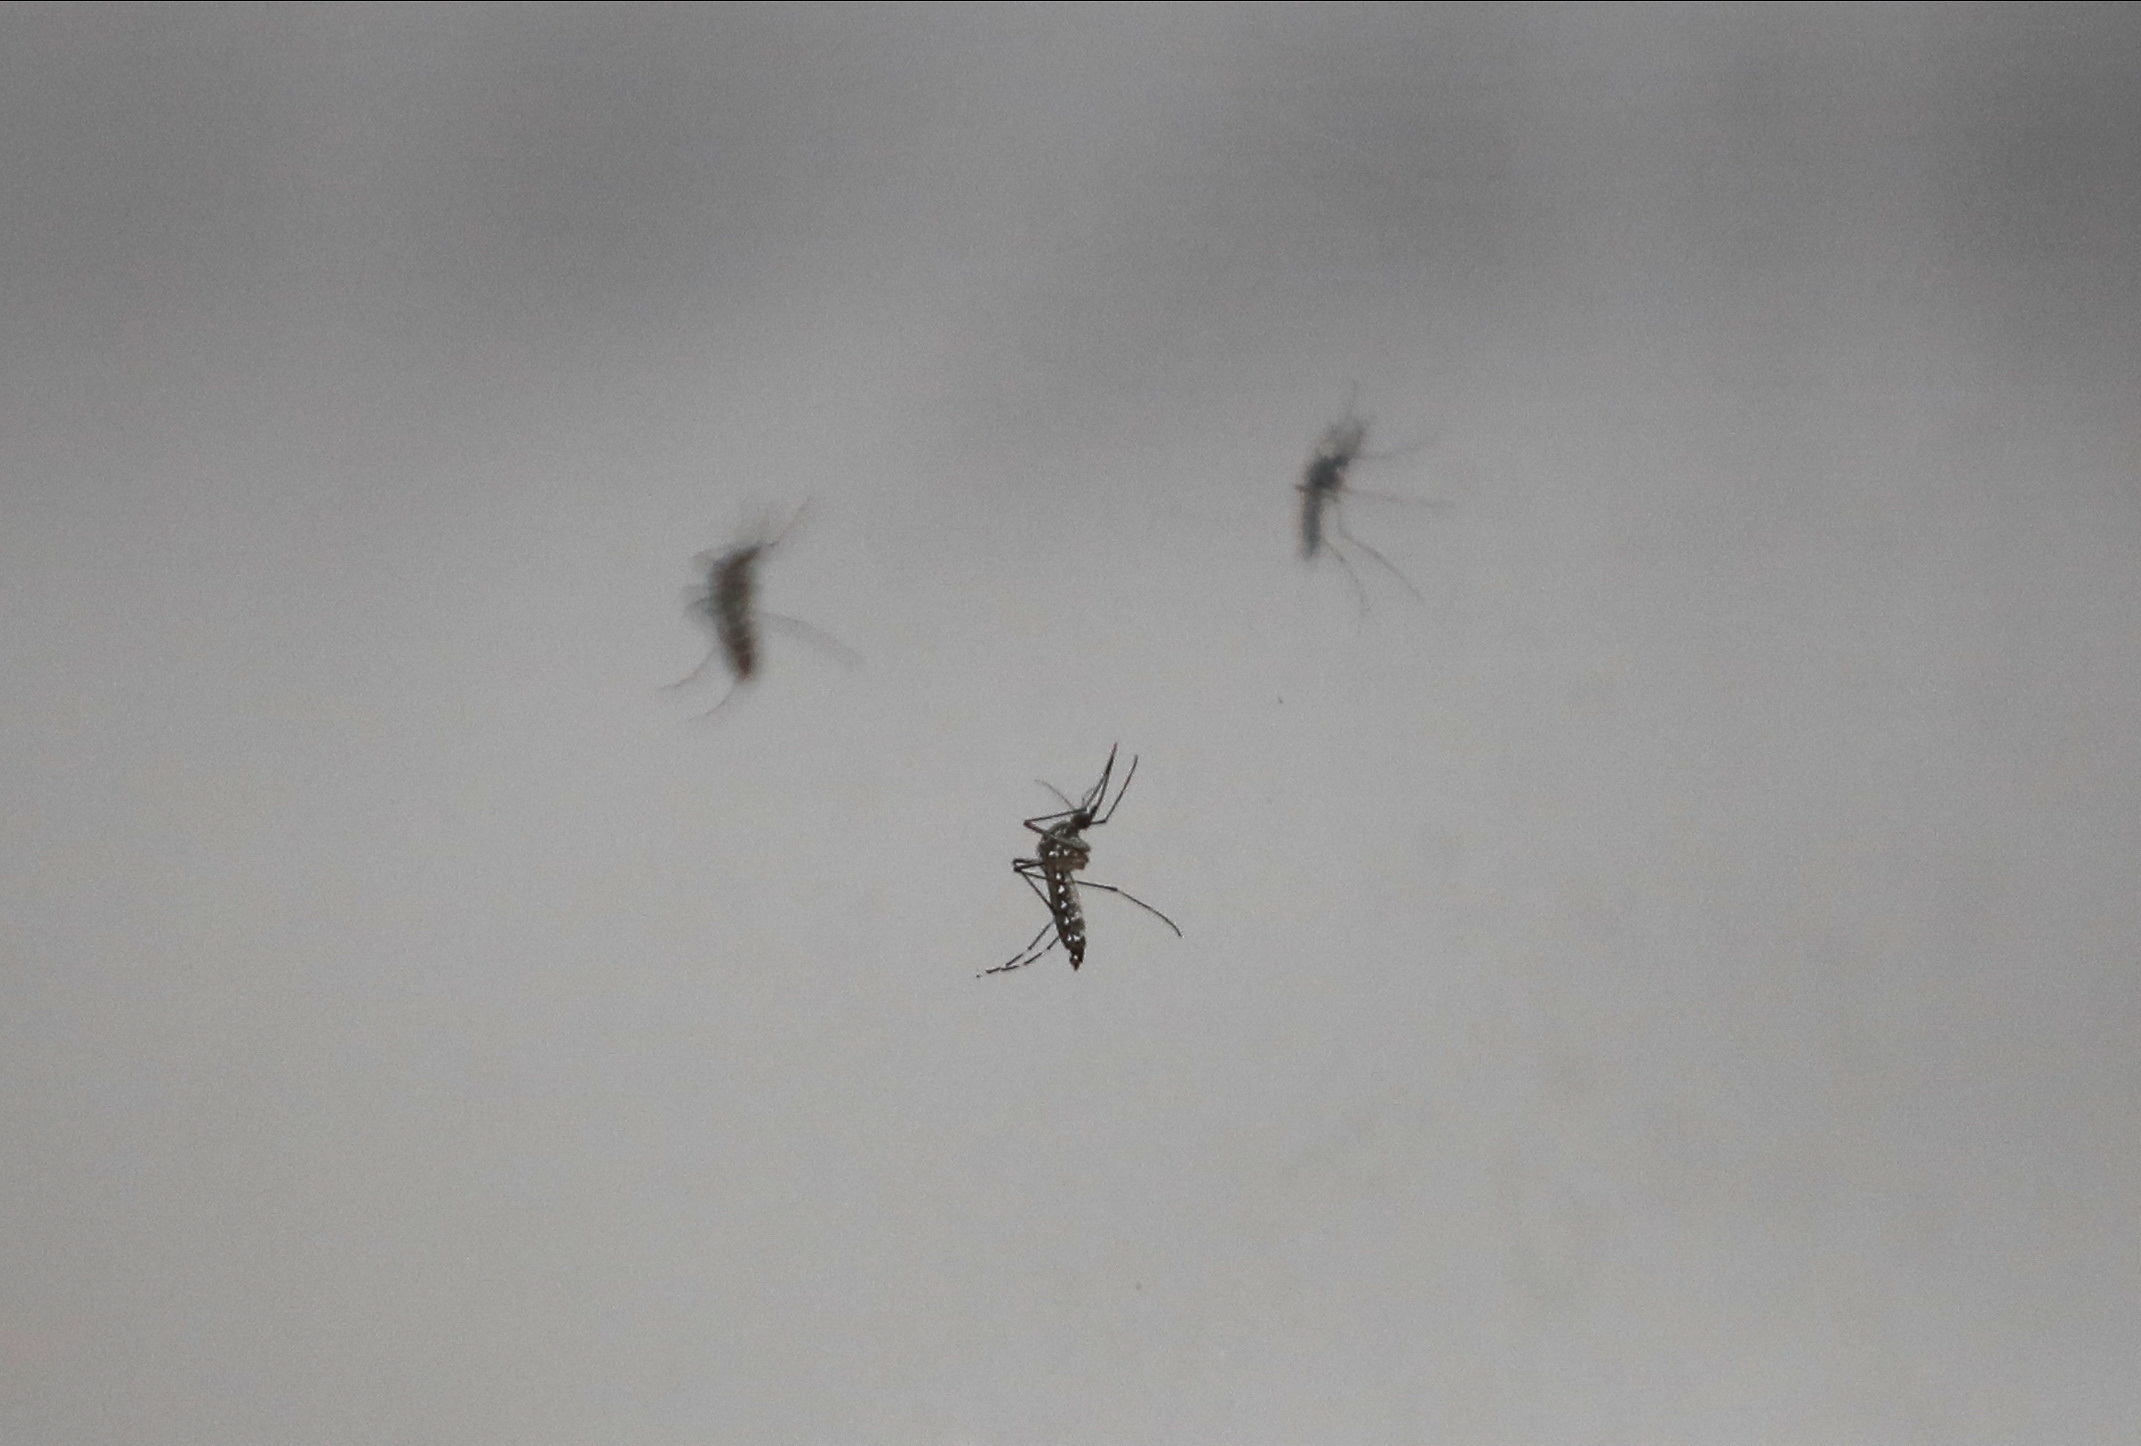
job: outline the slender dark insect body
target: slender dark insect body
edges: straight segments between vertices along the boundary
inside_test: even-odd
[[[809,624],[760,610],[756,604],[758,566],[765,556],[776,548],[803,515],[802,507],[777,534],[766,536],[763,528],[754,536],[719,554],[701,553],[696,560],[706,566],[706,588],[692,600],[691,610],[702,615],[714,633],[715,645],[694,671],[669,687],[678,689],[697,680],[717,657],[724,661],[731,675],[731,688],[705,717],[720,711],[733,697],[737,689],[752,681],[758,672],[761,653],[761,623],[775,624],[802,634],[850,664],[857,660],[853,652]]]
[[[1107,823],[1122,800],[1138,764],[1135,756],[1112,804],[1104,804],[1119,746],[1112,748],[1100,779],[1076,804],[1057,792],[1068,808],[1062,812],[1025,819],[1023,826],[1041,837],[1033,858],[1014,858],[1013,869],[1049,908],[1050,920],[1012,960],[982,974],[1006,973],[1037,961],[1060,944],[1069,957],[1074,971],[1082,965],[1087,941],[1079,888],[1093,888],[1120,895],[1160,919],[1180,938],[1181,930],[1166,915],[1118,887],[1076,879],[1075,875],[1089,864],[1091,847],[1083,835],[1087,829]]]
[[[1328,427],[1318,443],[1298,488],[1302,495],[1300,530],[1302,558],[1311,562],[1326,549],[1343,565],[1365,611],[1366,593],[1346,554],[1347,547],[1359,549],[1392,575],[1416,600],[1422,597],[1410,580],[1376,548],[1354,536],[1344,525],[1341,500],[1348,494],[1347,475],[1354,462],[1363,457],[1369,422],[1353,412],[1350,398],[1344,418]],[[1353,494],[1375,496],[1394,501],[1418,501],[1375,494]]]
[[[1335,513],[1349,467],[1360,454],[1366,438],[1366,421],[1353,415],[1349,409],[1347,416],[1327,429],[1317,447],[1298,490],[1303,494],[1301,525],[1302,557],[1311,561],[1325,547],[1324,514],[1327,507]]]
[[[715,630],[717,642],[737,683],[748,682],[755,675],[758,652],[757,621],[753,611],[756,563],[769,544],[751,544],[731,549],[712,563],[706,606]]]

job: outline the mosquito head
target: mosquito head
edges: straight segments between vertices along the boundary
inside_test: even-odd
[[[1321,464],[1333,464],[1340,472],[1361,452],[1365,444],[1368,428],[1367,420],[1349,412],[1341,420],[1329,426],[1319,441],[1311,468],[1312,475]]]
[[[705,552],[698,555],[698,560],[707,567],[710,580],[718,584],[721,579],[747,575],[767,548],[764,542],[751,542],[718,552]]]
[[[761,512],[742,527],[733,546],[718,552],[709,550],[698,555],[696,560],[708,567],[710,577],[717,579],[725,574],[745,574],[767,553],[777,549],[809,511],[810,503],[806,499],[783,521],[779,521],[776,512],[769,508]]]
[[[1113,806],[1102,809],[1112,777],[1112,769],[1120,747],[1118,743],[1111,751],[1098,781],[1075,802],[1052,785],[1042,780],[1036,780],[1067,806],[1055,828],[1065,835],[1072,836],[1088,828],[1105,823],[1113,811]],[[1123,781],[1125,790],[1138,762],[1134,755],[1130,770]],[[1115,803],[1120,803],[1121,794],[1118,790]]]
[[[1057,826],[1068,836],[1074,836],[1086,829],[1106,821],[1105,817],[1098,815],[1096,796],[1088,791],[1063,817],[1063,822]]]

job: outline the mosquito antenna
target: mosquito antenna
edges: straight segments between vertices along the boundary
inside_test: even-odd
[[[1060,816],[1066,816],[1077,811],[1079,806],[1060,790],[1044,780],[1036,779],[1035,782],[1055,795],[1066,807],[1065,814]]]
[[[779,545],[785,538],[803,519],[810,509],[813,499],[805,498],[796,508],[779,532],[769,539],[763,546],[770,548]]]

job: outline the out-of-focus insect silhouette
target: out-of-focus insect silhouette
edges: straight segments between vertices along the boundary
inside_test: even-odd
[[[748,532],[736,545],[720,553],[703,552],[693,560],[706,569],[707,586],[690,600],[690,611],[703,617],[715,636],[706,658],[685,677],[667,688],[682,688],[696,681],[717,658],[725,662],[732,678],[728,692],[701,718],[712,717],[730,702],[739,688],[755,679],[759,668],[763,626],[770,625],[789,630],[825,649],[850,667],[859,662],[858,655],[822,631],[799,620],[764,611],[756,606],[757,568],[799,522],[809,507],[805,502],[776,533],[770,530],[770,519]]]
[[[1326,550],[1339,561],[1355,591],[1363,613],[1366,609],[1366,592],[1346,552],[1357,548],[1392,575],[1416,600],[1425,601],[1410,579],[1377,549],[1355,536],[1346,526],[1342,509],[1346,497],[1361,497],[1419,505],[1434,505],[1426,500],[1349,488],[1347,475],[1357,460],[1386,460],[1407,454],[1424,442],[1378,455],[1364,451],[1370,421],[1353,410],[1357,387],[1348,397],[1344,416],[1325,430],[1297,487],[1302,495],[1300,522],[1301,556],[1309,563]]]
[[[1112,748],[1099,780],[1076,804],[1051,785],[1042,783],[1067,805],[1066,811],[1024,819],[1023,826],[1041,837],[1034,858],[1014,858],[1013,868],[1050,910],[1050,920],[1010,962],[982,972],[978,977],[1015,970],[1037,961],[1060,943],[1068,955],[1074,972],[1082,964],[1087,943],[1079,888],[1090,888],[1118,894],[1158,918],[1181,938],[1181,929],[1164,914],[1120,888],[1077,879],[1073,876],[1088,865],[1091,850],[1083,832],[1109,822],[1134,776],[1138,760],[1134,757],[1115,799],[1102,811],[1119,745]]]

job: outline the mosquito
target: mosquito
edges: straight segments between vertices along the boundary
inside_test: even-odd
[[[1347,475],[1354,462],[1365,457],[1375,461],[1403,455],[1414,447],[1376,455],[1364,452],[1369,422],[1353,410],[1354,394],[1349,394],[1344,416],[1325,430],[1297,488],[1302,494],[1300,529],[1302,558],[1311,562],[1326,548],[1343,566],[1365,613],[1367,595],[1339,539],[1365,553],[1398,580],[1416,600],[1425,601],[1410,579],[1377,549],[1353,535],[1346,527],[1342,514],[1343,496],[1360,496],[1392,501],[1419,502],[1424,500],[1348,488]]]
[[[1166,915],[1118,887],[1077,879],[1073,876],[1088,865],[1091,849],[1083,834],[1087,829],[1106,824],[1126,793],[1139,761],[1135,755],[1113,802],[1103,808],[1120,744],[1112,748],[1099,780],[1076,804],[1050,784],[1042,783],[1068,806],[1064,811],[1025,819],[1023,826],[1041,837],[1034,858],[1014,858],[1013,869],[1048,907],[1051,919],[1011,961],[983,972],[978,977],[1015,970],[1037,961],[1061,943],[1075,972],[1082,963],[1087,945],[1079,888],[1098,889],[1119,895],[1158,918],[1181,938],[1181,929]]]
[[[785,627],[826,649],[851,667],[860,660],[855,653],[822,631],[799,620],[764,611],[755,606],[758,564],[786,538],[808,509],[807,502],[772,536],[764,525],[724,552],[701,552],[693,560],[706,569],[707,586],[690,601],[690,611],[702,615],[714,634],[714,645],[696,669],[667,688],[681,688],[695,682],[717,658],[724,660],[731,675],[730,689],[702,718],[711,717],[729,703],[739,688],[752,681],[758,672],[762,623]]]

